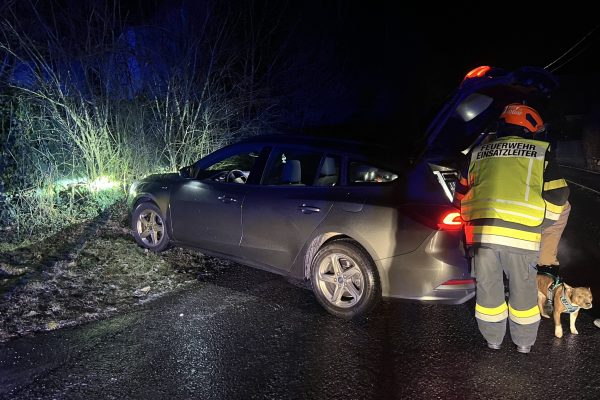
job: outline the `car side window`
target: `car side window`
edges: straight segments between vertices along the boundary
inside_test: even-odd
[[[394,173],[374,166],[366,163],[355,161],[350,161],[348,168],[348,184],[361,184],[366,183],[373,184],[390,182],[398,179],[398,175]]]
[[[334,186],[339,184],[340,170],[340,162],[339,157],[331,155],[326,155],[322,159],[318,175],[315,182],[315,186]]]
[[[254,168],[257,160],[259,156],[259,152],[255,151],[246,151],[234,154],[216,162],[205,168],[199,176],[200,179],[208,179],[218,182],[244,184],[250,177],[250,175]]]
[[[263,184],[270,185],[282,185],[311,186],[315,184],[315,179],[317,176],[317,172],[321,166],[322,153],[291,149],[276,149],[265,172],[263,180]]]

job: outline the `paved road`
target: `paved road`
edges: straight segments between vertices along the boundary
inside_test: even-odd
[[[144,399],[379,399],[393,398],[430,399],[542,399],[558,397],[572,399],[597,399],[600,392],[600,330],[591,324],[599,309],[581,312],[577,324],[580,335],[569,334],[567,315],[562,316],[566,334],[561,340],[553,337],[553,324],[547,320],[542,321],[537,342],[530,354],[517,353],[507,337],[500,351],[488,350],[479,335],[473,315],[473,301],[457,306],[386,302],[369,319],[349,322],[332,317],[319,307],[311,292],[295,285],[278,276],[249,268],[236,266],[225,272],[198,282],[186,290],[141,307],[134,312],[79,327],[13,340],[0,346],[0,399],[54,398],[81,399],[139,398]],[[571,197],[573,211],[559,251],[566,283],[589,286],[600,297],[600,230],[597,211],[600,205],[600,197],[589,191],[575,187]]]

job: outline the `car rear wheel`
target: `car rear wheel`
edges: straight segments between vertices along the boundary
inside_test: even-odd
[[[169,238],[166,227],[165,220],[161,213],[160,209],[154,204],[149,202],[145,202],[138,205],[135,209],[132,215],[132,230],[134,238],[139,245],[152,251],[159,252],[167,248],[169,242]]]
[[[320,304],[330,313],[342,318],[349,319],[367,314],[378,304],[381,298],[381,287],[378,272],[369,255],[354,241],[343,239],[333,241],[322,248],[314,257],[311,268],[311,279],[313,290]]]

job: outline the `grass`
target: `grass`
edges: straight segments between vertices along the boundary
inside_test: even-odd
[[[34,11],[29,16],[34,20],[39,19],[38,32],[26,29],[16,7],[6,6],[0,20],[0,54],[14,66],[22,69],[28,78],[20,81],[0,72],[0,206],[0,246],[5,249],[47,237],[69,225],[92,218],[111,204],[125,196],[131,182],[150,173],[176,170],[239,138],[261,131],[273,120],[273,108],[258,89],[260,80],[251,62],[258,52],[239,53],[229,48],[244,13],[232,14],[225,24],[213,24],[211,16],[221,12],[234,13],[233,9],[209,1],[205,20],[185,28],[198,30],[196,36],[183,35],[176,48],[169,44],[152,43],[153,48],[129,47],[124,19],[112,7],[87,9],[85,4],[76,10],[89,13],[79,20],[88,22],[80,26],[71,26],[75,19],[69,14],[62,15],[73,30],[69,41],[59,35],[60,16],[55,16],[54,27]],[[141,55],[158,51],[162,54],[172,54],[177,63],[167,64],[147,67],[148,77],[138,86],[130,61],[142,62]],[[112,191],[95,190],[89,183],[105,178],[118,184]],[[65,181],[79,182],[64,186]],[[122,57],[129,62],[119,64]]]

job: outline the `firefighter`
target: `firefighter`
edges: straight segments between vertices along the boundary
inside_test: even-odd
[[[473,257],[473,270],[477,283],[475,315],[479,329],[490,349],[500,349],[506,332],[507,320],[512,340],[520,353],[528,353],[535,342],[540,319],[537,303],[536,266],[538,260],[542,229],[555,221],[546,218],[546,206],[562,207],[568,198],[569,190],[565,180],[561,176],[548,143],[536,139],[536,135],[544,130],[543,120],[535,109],[522,104],[515,103],[506,106],[499,119],[496,139],[472,149],[469,162],[462,171],[455,195],[456,205],[460,204],[461,216],[465,222],[465,234],[470,253]],[[505,297],[504,274],[508,281],[508,305]]]

